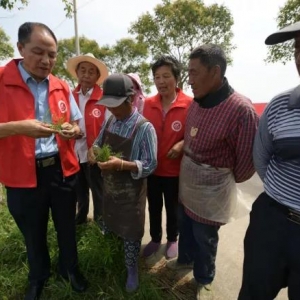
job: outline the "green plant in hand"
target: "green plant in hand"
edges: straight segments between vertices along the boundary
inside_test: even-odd
[[[62,124],[65,123],[65,117],[63,116],[59,118],[55,117],[52,118],[53,120],[51,124],[50,123],[50,128],[55,130],[57,131],[61,131],[62,129]]]
[[[94,153],[96,161],[103,162],[104,162],[108,161],[110,156],[114,156],[120,158],[122,157],[122,153],[118,152],[116,153],[112,151],[111,146],[107,144],[103,144],[103,146],[101,147],[94,145],[93,148]]]
[[[65,116],[58,117],[57,115],[53,114],[51,116],[50,111],[50,109],[48,109],[48,110],[44,116],[43,118],[43,122],[50,125],[50,128],[57,131],[61,131],[62,129],[62,124],[65,123]]]

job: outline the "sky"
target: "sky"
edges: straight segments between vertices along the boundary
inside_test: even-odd
[[[284,6],[286,0],[204,0],[205,4],[209,5],[214,3],[226,5],[231,11],[234,21],[233,31],[234,37],[232,41],[236,48],[232,53],[233,65],[228,67],[226,75],[230,84],[235,90],[249,98],[254,102],[269,102],[276,94],[293,87],[299,83],[299,78],[293,61],[284,65],[280,63],[271,64],[264,61],[267,56],[267,48],[264,43],[267,36],[277,30],[276,18],[280,7]],[[155,6],[162,2],[158,0],[77,0],[78,16],[78,25],[79,35],[83,35],[90,39],[95,39],[99,45],[114,44],[116,40],[129,36],[127,31],[131,23],[137,20],[139,16],[147,11],[152,11]],[[65,18],[64,6],[61,0],[29,0],[29,5],[22,9],[15,9],[11,12],[0,9],[0,25],[10,38],[12,43],[16,46],[18,26],[27,21],[41,22],[47,24],[55,33],[58,39],[74,37],[74,20]],[[15,48],[15,57],[20,56]],[[155,93],[154,87],[151,93]],[[186,92],[191,94],[190,89]]]

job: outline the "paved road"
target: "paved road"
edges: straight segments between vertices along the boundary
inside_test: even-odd
[[[213,286],[215,297],[216,300],[236,300],[240,288],[242,276],[243,252],[243,241],[249,220],[248,216],[244,217],[220,228],[220,238],[216,263],[217,269],[216,277]],[[241,196],[250,207],[255,199],[263,190],[262,183],[258,176],[255,174],[249,181],[238,185],[241,192]],[[143,244],[146,244],[150,239],[148,227],[150,225],[147,223]],[[282,290],[276,299],[281,300],[287,300],[286,290]],[[186,274],[187,278],[192,278],[192,272]],[[158,259],[153,257],[151,263]]]

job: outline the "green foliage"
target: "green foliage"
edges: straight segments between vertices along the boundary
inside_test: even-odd
[[[105,62],[109,69],[111,73],[138,73],[142,81],[145,92],[150,92],[150,88],[152,83],[149,79],[149,74],[150,66],[147,61],[148,55],[148,49],[146,44],[140,41],[139,42],[134,39],[130,38],[124,38],[119,40],[113,45],[111,47],[107,45],[101,48],[102,50],[106,49],[107,52],[103,51],[104,54],[101,59]]]
[[[114,156],[120,158],[122,157],[122,154],[120,153],[114,153],[111,148],[110,145],[106,144],[105,144],[101,147],[94,145],[93,147],[93,151],[95,155],[96,161],[103,162],[104,162],[108,161],[110,156]]]
[[[300,0],[288,0],[284,6],[280,8],[277,18],[277,24],[279,29],[292,24],[296,22],[300,21]],[[274,63],[277,62],[281,62],[284,64],[287,62],[292,60],[294,57],[293,39],[284,43],[271,46],[268,46],[268,54],[266,60],[268,62]]]
[[[42,296],[43,300],[55,299],[94,300],[123,300],[121,299],[152,300],[173,299],[172,295],[164,294],[158,284],[154,276],[147,273],[141,265],[140,274],[140,288],[135,294],[127,294],[125,290],[126,273],[124,262],[123,244],[121,240],[112,235],[103,236],[98,226],[93,221],[87,224],[78,228],[77,233],[79,259],[80,269],[89,281],[89,288],[84,294],[78,294],[73,292],[69,284],[58,279],[56,275],[56,268],[58,261],[58,253],[55,228],[50,220],[48,232],[48,243],[52,265],[52,276],[44,289]],[[26,252],[22,236],[9,213],[5,202],[0,204],[0,300],[13,299],[23,299],[27,283],[27,278],[28,268],[26,258]]]
[[[89,39],[84,36],[79,38],[80,52],[84,54],[91,53],[98,59],[102,60],[107,66],[110,73],[139,73],[142,81],[147,91],[149,91],[151,84],[148,77],[149,73],[149,65],[146,61],[148,55],[147,48],[143,43],[139,43],[131,38],[125,38],[118,41],[113,46],[105,45],[101,46],[94,40]],[[59,40],[58,45],[59,50],[56,64],[52,73],[69,82],[74,87],[76,84],[76,80],[70,75],[66,69],[66,61],[70,58],[76,55],[75,50],[75,36],[74,38]]]
[[[0,7],[4,8],[5,9],[11,10],[16,7],[16,6],[18,3],[22,6],[27,6],[29,1],[27,0],[0,0]],[[65,5],[64,10],[66,12],[66,16],[70,18],[71,16],[72,18],[73,8],[73,1],[71,0],[62,0],[62,1],[64,4]]]
[[[71,18],[72,18],[74,9],[73,8],[73,0],[62,0],[62,1],[64,4],[65,5],[64,10],[66,14],[66,17]]]
[[[14,49],[10,42],[10,40],[9,38],[1,27],[0,28],[0,60],[2,60],[13,57],[14,55]]]
[[[230,43],[233,36],[231,28],[233,24],[233,19],[228,8],[223,5],[214,4],[206,6],[201,0],[162,0],[162,4],[157,5],[154,9],[154,14],[146,13],[139,17],[137,21],[132,24],[129,30],[130,33],[135,35],[138,41],[147,45],[153,58],[163,54],[166,55],[171,55],[177,58],[183,67],[183,73],[179,85],[182,86],[187,81],[187,77],[188,54],[197,46],[207,43],[213,43],[221,45],[226,52],[229,62],[231,61],[230,54],[235,47]]]
[[[68,59],[76,55],[75,52],[75,37],[68,39],[63,39],[58,41],[58,53],[57,60],[55,66],[53,70],[53,74],[56,75],[70,83],[74,87],[76,84],[76,79],[71,76],[68,72],[66,68],[66,63]],[[95,57],[100,57],[100,50],[98,43],[94,40],[90,40],[83,36],[79,40],[80,48],[83,53],[93,53]]]
[[[5,9],[11,10],[12,9],[19,3],[21,4],[19,5],[28,5],[28,1],[26,0],[0,0],[0,7],[4,8]]]

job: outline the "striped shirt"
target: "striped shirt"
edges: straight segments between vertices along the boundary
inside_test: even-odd
[[[287,91],[275,97],[269,104],[265,110],[260,120],[259,127],[255,140],[253,154],[255,167],[257,172],[264,183],[264,188],[266,193],[275,200],[282,204],[294,209],[300,211],[300,87]]]
[[[153,126],[150,122],[145,122],[139,129],[136,133],[134,140],[131,154],[130,161],[134,161],[137,165],[138,169],[137,173],[132,172],[132,178],[135,179],[144,178],[150,175],[155,169],[157,165],[157,139],[155,130]],[[109,123],[108,128],[106,128],[107,120],[105,124],[102,128],[99,135],[93,144],[100,146],[101,144],[103,134],[105,129],[106,129],[110,132],[118,135],[125,138],[130,138],[134,131],[136,126],[144,117],[138,113],[136,107],[133,112],[127,119],[123,120],[117,120],[114,116],[111,122]]]

